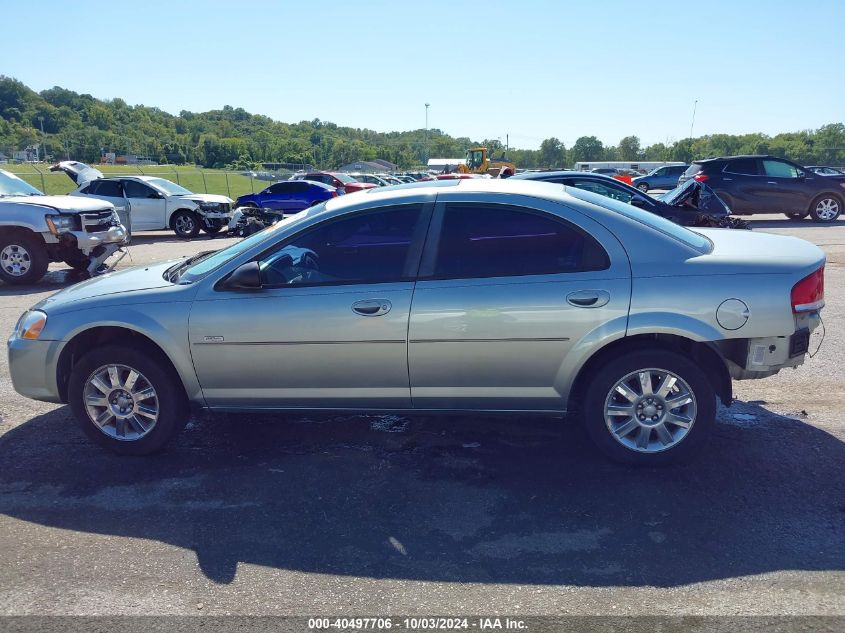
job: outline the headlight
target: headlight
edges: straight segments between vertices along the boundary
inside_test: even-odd
[[[46,223],[51,233],[55,235],[78,228],[78,219],[76,216],[68,215],[47,215],[45,218]]]
[[[16,330],[16,337],[29,340],[37,340],[46,324],[47,320],[47,315],[43,312],[36,310],[32,310],[25,313],[19,321]]]

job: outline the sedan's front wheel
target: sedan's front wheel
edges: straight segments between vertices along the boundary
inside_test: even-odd
[[[172,228],[177,236],[183,239],[190,239],[196,237],[200,230],[200,221],[196,214],[188,210],[183,209],[176,212],[171,221]]]
[[[109,346],[91,352],[82,357],[73,368],[68,385],[69,403],[76,419],[85,434],[95,442],[119,454],[142,455],[158,451],[186,424],[189,414],[186,397],[175,371],[153,355],[129,347]]]
[[[710,381],[699,367],[680,354],[665,350],[644,350],[626,354],[607,363],[594,373],[584,400],[584,419],[589,434],[600,450],[613,460],[634,465],[660,465],[689,458],[700,449],[712,430],[715,421],[716,397]]]
[[[635,187],[639,190],[644,193],[647,193],[649,189],[649,185],[646,183],[640,183]]]

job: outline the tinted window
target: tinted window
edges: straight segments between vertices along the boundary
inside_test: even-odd
[[[88,193],[99,196],[110,197],[123,197],[122,188],[120,182],[116,180],[98,180],[91,184],[89,188]]]
[[[295,183],[288,183],[291,188],[288,189],[289,193],[302,193],[308,190],[314,186],[306,182],[297,182]],[[316,189],[322,190],[322,187],[313,187]]]
[[[601,270],[609,267],[609,257],[596,240],[568,222],[519,208],[496,205],[472,204],[449,204],[445,212],[434,273],[436,277],[461,278],[531,275]]]
[[[746,175],[758,175],[758,163],[757,159],[748,158],[746,159],[739,159],[731,160],[726,166],[725,171],[737,174]]]
[[[762,161],[765,175],[774,177],[789,178],[798,178],[799,170],[791,164],[780,161],[763,159],[765,160]]]
[[[276,183],[267,188],[266,192],[278,194],[283,193],[288,193],[292,192],[295,186],[301,183],[293,183],[283,182],[281,183]]]
[[[260,265],[263,284],[273,287],[322,284],[382,282],[398,281],[407,277],[405,271],[410,246],[421,211],[421,205],[405,205],[334,220],[293,238],[278,250],[262,258]]]
[[[123,184],[126,195],[129,198],[151,198],[155,193],[153,189],[137,181],[131,180],[124,180]]]
[[[676,166],[668,168],[670,173],[668,174],[673,175],[679,175],[679,176],[685,172],[687,168],[686,166]]]

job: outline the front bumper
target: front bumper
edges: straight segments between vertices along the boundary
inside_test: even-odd
[[[13,388],[21,395],[37,400],[55,403],[61,403],[61,397],[57,383],[57,363],[65,342],[55,341],[28,340],[17,338],[13,335],[7,342],[9,367]]]
[[[119,246],[128,243],[129,235],[127,230],[122,226],[112,226],[108,230],[94,233],[82,231],[73,231],[69,233],[74,237],[79,248],[84,255],[90,255],[93,250],[100,246],[114,245]]]
[[[201,208],[197,211],[203,217],[209,219],[215,219],[224,220],[228,223],[232,216],[232,211],[225,212],[217,211],[206,211]]]

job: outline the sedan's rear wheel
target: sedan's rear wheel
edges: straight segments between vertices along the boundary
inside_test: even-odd
[[[828,194],[823,194],[814,200],[809,211],[812,221],[820,223],[829,223],[835,221],[840,215],[842,208],[842,201],[834,195]]]
[[[114,346],[92,351],[83,357],[73,368],[68,387],[69,402],[77,421],[87,436],[97,443],[119,454],[136,455],[148,454],[160,450],[172,436],[184,427],[188,417],[187,401],[179,379],[173,369],[151,355],[132,348]]]
[[[711,432],[715,418],[715,393],[706,375],[688,359],[674,352],[663,350],[643,350],[617,357],[597,370],[593,376],[584,401],[584,418],[590,435],[598,447],[610,458],[624,463],[640,465],[658,465],[689,458],[700,448]]]

